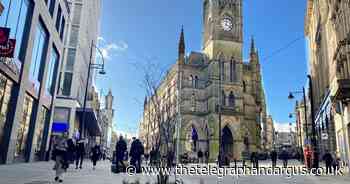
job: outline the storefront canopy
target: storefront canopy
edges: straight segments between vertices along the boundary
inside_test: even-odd
[[[97,117],[93,109],[91,108],[86,108],[85,113],[85,120],[84,127],[86,127],[88,131],[91,136],[101,136],[102,129],[97,120]],[[81,121],[83,116],[84,112],[84,109],[82,108],[77,108],[76,112]]]

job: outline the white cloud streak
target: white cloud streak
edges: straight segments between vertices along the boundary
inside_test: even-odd
[[[114,56],[123,53],[127,51],[129,47],[127,43],[124,41],[120,41],[116,43],[109,43],[102,37],[98,37],[99,45],[100,45],[100,49],[105,60],[109,60]]]

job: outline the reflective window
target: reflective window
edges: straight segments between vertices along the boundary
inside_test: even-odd
[[[17,158],[19,157],[24,158],[25,150],[26,146],[29,127],[31,119],[33,104],[33,98],[26,94],[25,97],[25,99],[23,105],[23,112],[22,117],[19,123],[19,126],[17,130],[17,139],[16,144],[15,157]]]
[[[71,48],[69,48],[68,51],[67,57],[66,70],[69,71],[73,71],[74,65],[76,54],[76,50]]]
[[[10,4],[9,5],[10,0],[2,0],[2,2],[5,8],[0,20],[0,25],[5,27],[9,27],[11,29],[10,38],[15,38],[16,40],[15,58],[18,58],[24,34],[24,30],[26,21],[29,13],[30,1],[28,0],[18,0],[14,1],[12,0],[11,6],[9,6]],[[8,19],[6,18],[8,13],[9,13]]]
[[[49,9],[49,12],[52,17],[53,15],[56,2],[56,0],[46,0],[46,3]]]
[[[73,74],[69,72],[66,72],[64,76],[63,88],[62,93],[62,94],[66,96],[70,96],[72,82],[73,76]]]
[[[48,119],[48,110],[44,107],[42,107],[41,110],[40,118],[37,125],[36,126],[34,138],[35,139],[33,147],[34,147],[35,157],[36,155],[36,160],[40,160],[41,155],[43,150],[41,149],[42,147],[44,132],[45,124],[47,123]]]
[[[46,84],[46,91],[49,95],[53,96],[54,89],[55,85],[54,80],[55,73],[57,73],[56,70],[59,60],[59,56],[57,51],[55,47],[53,47],[51,53],[50,61],[48,66],[48,70]]]
[[[4,128],[6,121],[8,111],[9,103],[11,95],[12,85],[13,87],[13,82],[9,80],[3,75],[0,72],[0,144],[2,144],[2,140],[4,131]]]
[[[39,22],[36,33],[36,36],[35,41],[33,46],[32,59],[30,71],[30,76],[33,80],[40,81],[39,78],[39,76],[40,68],[43,62],[42,62],[45,58],[44,52],[45,46],[47,42],[48,38],[47,33],[44,28],[41,22]]]

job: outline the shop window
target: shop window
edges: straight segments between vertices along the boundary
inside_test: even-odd
[[[15,153],[15,157],[18,158],[24,158],[24,157],[28,135],[29,127],[31,119],[32,114],[33,102],[33,98],[26,94],[25,97],[25,99],[23,105],[23,110],[22,117],[19,123],[19,126],[17,130],[17,137]]]
[[[40,160],[41,158],[42,152],[46,150],[44,149],[42,150],[43,141],[44,135],[44,130],[46,123],[47,125],[48,119],[48,110],[44,107],[42,107],[41,110],[40,118],[37,125],[36,124],[35,135],[35,139],[34,146],[33,144],[36,160]]]
[[[4,132],[4,129],[6,121],[8,111],[9,107],[9,103],[11,95],[12,88],[13,84],[12,81],[8,80],[4,75],[0,74],[0,145],[2,144],[2,140]]]

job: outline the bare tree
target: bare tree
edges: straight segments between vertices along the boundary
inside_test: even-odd
[[[151,122],[147,122],[149,127],[152,123],[158,130],[153,138],[154,146],[156,152],[160,154],[159,162],[157,164],[158,167],[171,167],[172,163],[172,159],[174,159],[174,141],[176,118],[176,105],[175,101],[176,97],[171,95],[175,95],[169,90],[163,89],[165,84],[167,88],[172,86],[163,82],[167,82],[168,72],[161,69],[157,63],[152,63],[151,61],[147,61],[146,64],[142,64],[138,63],[134,65],[138,70],[142,72],[143,77],[140,85],[145,91],[148,100],[147,105],[144,110],[148,112]],[[158,183],[167,183],[169,177],[164,174],[166,173],[161,173],[158,177]]]

